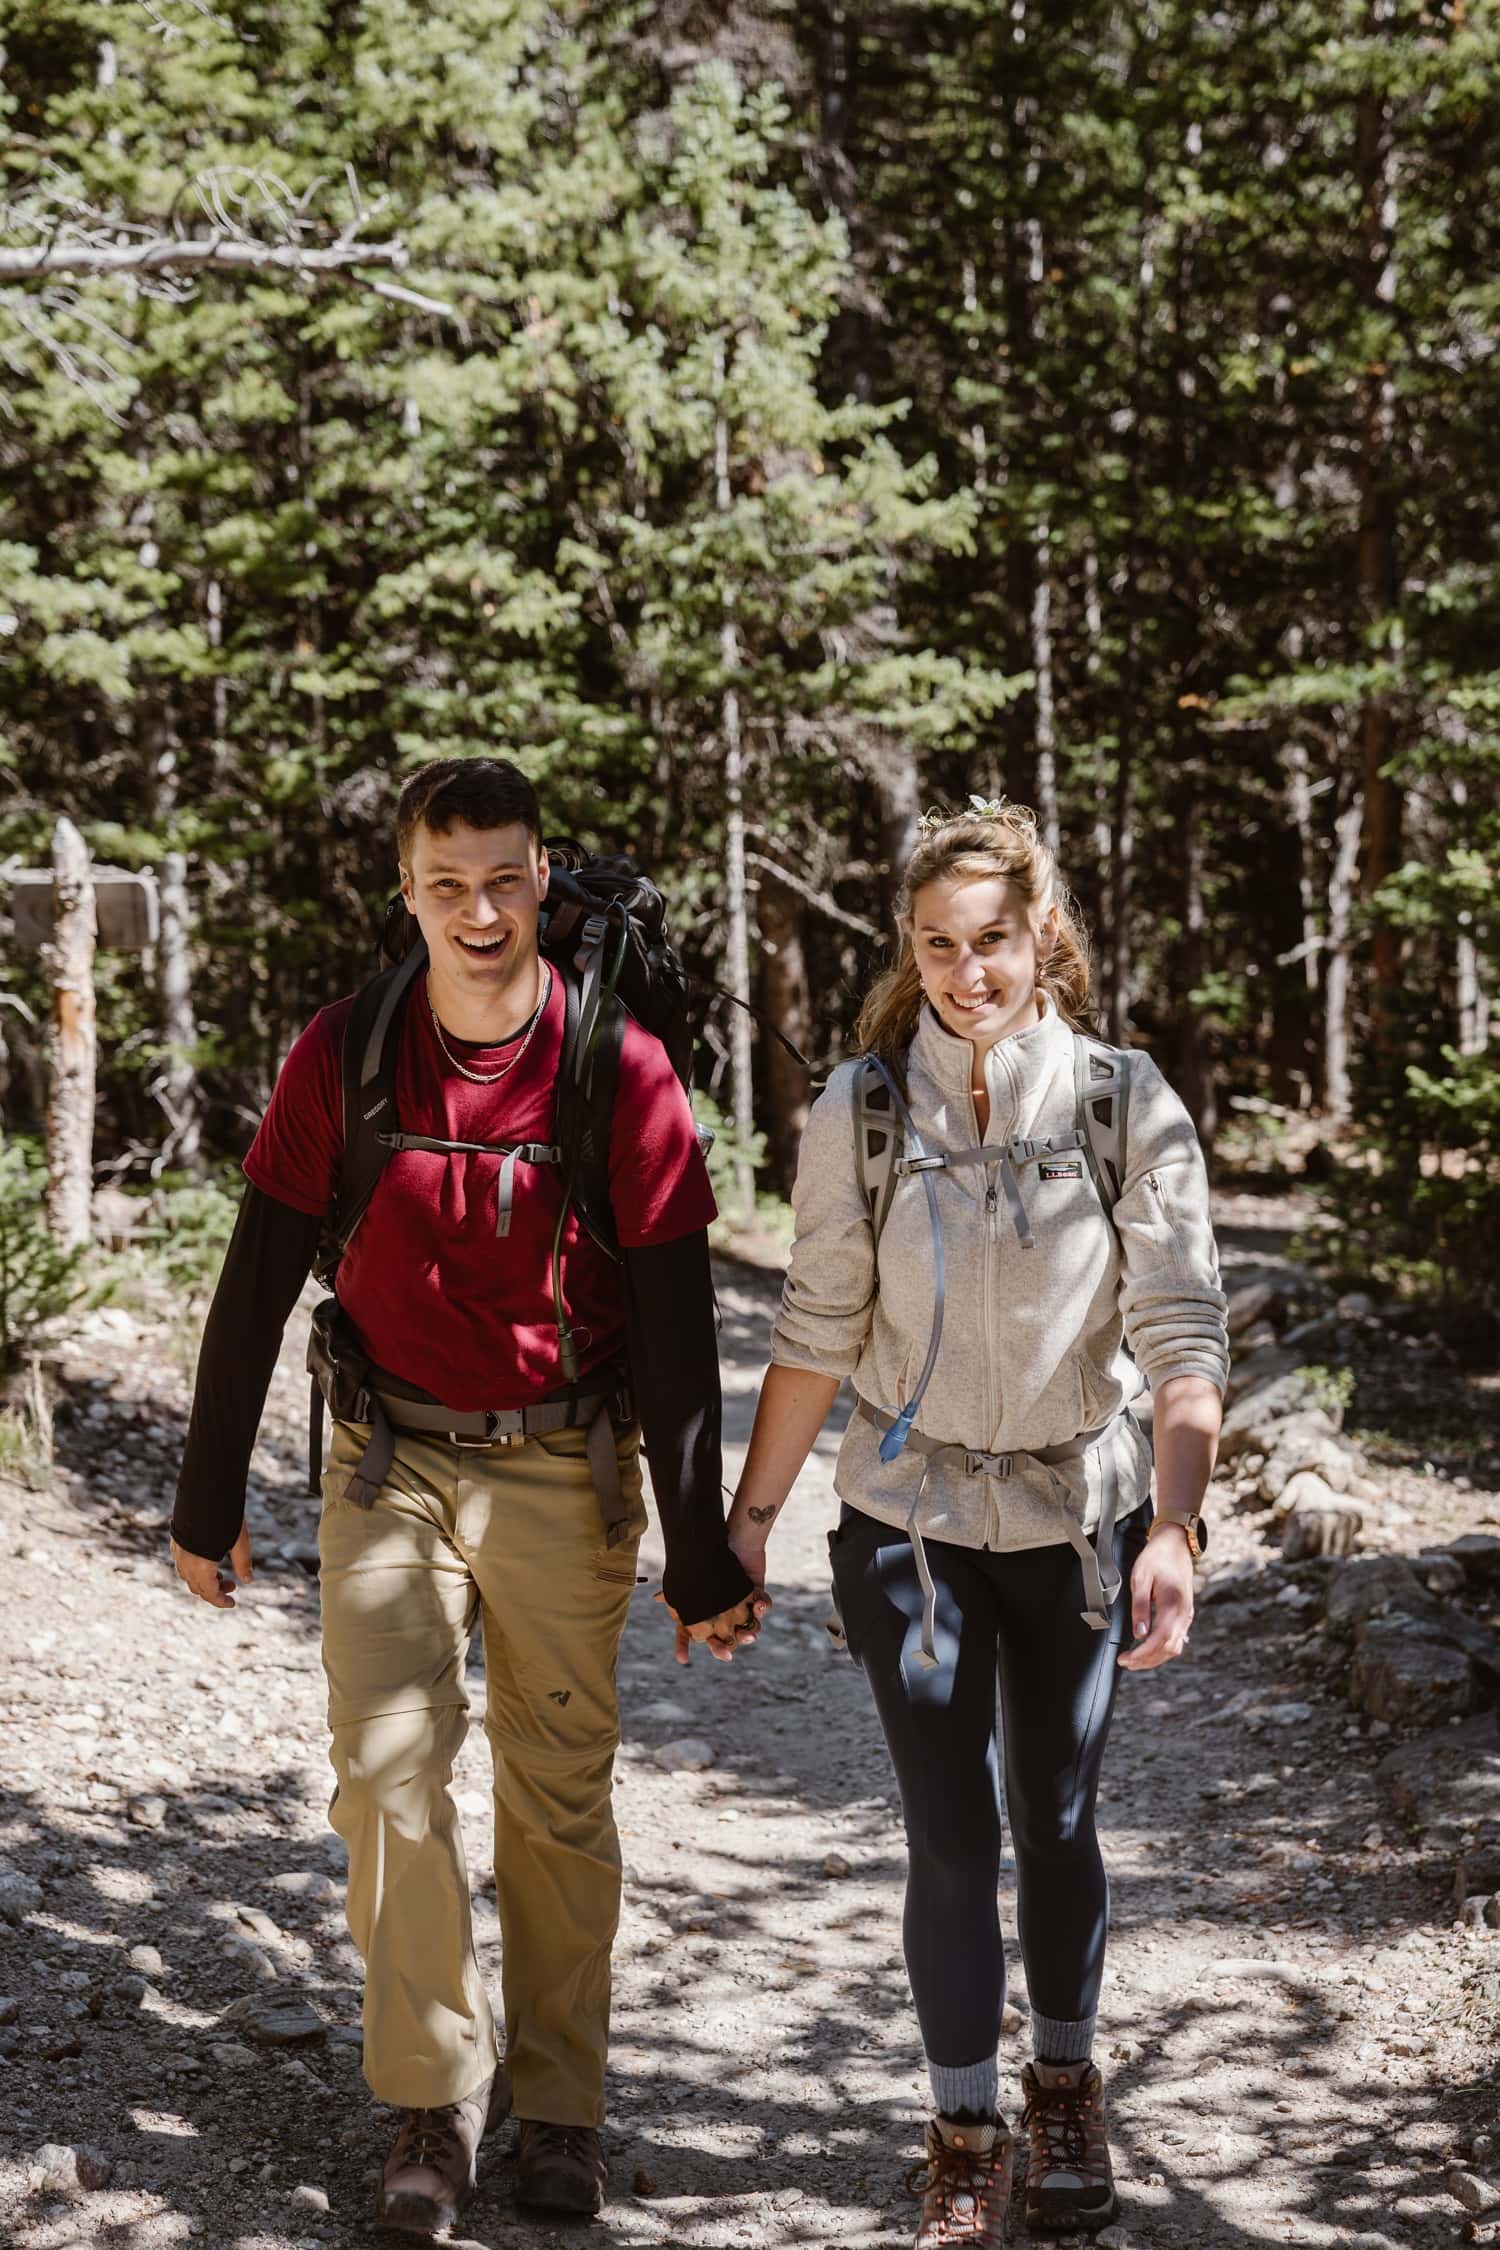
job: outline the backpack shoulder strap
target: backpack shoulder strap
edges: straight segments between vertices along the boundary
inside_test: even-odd
[[[618,1237],[610,1195],[609,1167],[613,1113],[628,1010],[615,994],[600,995],[566,976],[564,1038],[557,1079],[554,1137],[561,1150],[565,1197],[570,1195],[589,1234],[610,1257],[619,1257]],[[591,1016],[597,1023],[591,1057],[583,1058]]]
[[[317,1273],[330,1287],[333,1273],[365,1214],[390,1154],[378,1136],[397,1126],[395,1094],[397,1053],[405,1003],[428,961],[425,943],[418,941],[399,963],[376,974],[356,996],[345,1026],[342,1047],[343,1145],[339,1181],[320,1247]]]
[[[876,1249],[888,1215],[896,1183],[896,1166],[902,1151],[904,1135],[890,1081],[877,1059],[867,1054],[858,1061],[852,1113],[856,1174],[869,1214]]]
[[[1074,1032],[1075,1126],[1083,1136],[1084,1154],[1103,1208],[1111,1221],[1127,1174],[1131,1051],[1111,1046],[1087,1033]]]

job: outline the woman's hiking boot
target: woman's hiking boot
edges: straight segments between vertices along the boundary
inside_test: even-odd
[[[1026,2225],[1036,2233],[1090,2232],[1112,2222],[1118,2211],[1107,2138],[1107,2118],[1102,2076],[1091,2061],[1053,2066],[1033,2061],[1023,2069],[1024,2195]]]
[[[913,2250],[949,2250],[949,2246],[962,2246],[962,2250],[998,2250],[1005,2241],[1014,2143],[1010,2130],[998,2120],[983,2125],[933,2116],[926,2126],[926,2157],[907,2175],[907,2191],[921,2200],[922,2208]]]
[[[499,2069],[463,2101],[434,2108],[404,2109],[396,2139],[384,2166],[376,2210],[377,2223],[385,2227],[431,2237],[450,2228],[476,2191],[478,2146],[486,2133],[510,2114],[511,2090],[505,2070]]]
[[[521,2120],[517,2146],[516,2201],[528,2209],[578,2216],[594,2216],[600,2211],[609,2172],[600,2134],[595,2128]]]

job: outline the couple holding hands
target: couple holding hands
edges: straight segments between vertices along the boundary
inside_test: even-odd
[[[761,1628],[769,1537],[845,1379],[856,1394],[835,1473],[843,1509],[829,1545],[847,1646],[867,1677],[896,1771],[908,1844],[905,1955],[933,2096],[916,2186],[919,2250],[1004,2240],[1015,2178],[1034,2231],[1096,2230],[1116,2213],[1094,2032],[1109,1914],[1094,1804],[1119,1674],[1171,1661],[1186,1644],[1228,1353],[1205,1170],[1190,1119],[1151,1061],[1089,1037],[1087,939],[1030,814],[993,801],[925,819],[900,892],[897,958],[864,1004],[856,1060],[837,1067],[805,1127],[794,1198],[796,1237],[747,1459],[726,1524],[720,1485],[720,1393],[706,1229],[715,1209],[683,1090],[661,1043],[619,1010],[610,1113],[595,1135],[611,1225],[580,1210],[560,1091],[578,1056],[576,985],[537,942],[551,872],[532,784],[504,759],[441,760],[411,776],[396,811],[402,895],[425,956],[384,1008],[399,1125],[338,1264],[319,1369],[335,1415],[319,1526],[335,1828],[349,1847],[348,1924],[365,1963],[364,2063],[372,2092],[402,2112],[376,2203],[385,2227],[439,2234],[471,2199],[484,2132],[516,2109],[518,2202],[541,2213],[596,2213],[608,2178],[600,2132],[621,1863],[609,1796],[618,1730],[615,1671],[644,1521],[639,1453],[649,1456],[680,1658],[695,1639],[725,1658]],[[172,1528],[175,1567],[197,1597],[224,1608],[253,1571],[243,1503],[250,1456],[281,1339],[337,1202],[364,1033],[357,997],[321,1010],[290,1051],[244,1166],[248,1185],[207,1322]],[[449,1783],[467,1726],[466,1655],[483,1633],[505,2027],[504,2066],[471,1938],[468,1874]],[[1021,2165],[997,2084],[1005,1968],[997,1905],[1003,1772],[1034,2053],[1022,2072]]]

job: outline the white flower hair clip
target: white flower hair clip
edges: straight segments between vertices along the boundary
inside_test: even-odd
[[[987,798],[977,793],[969,793],[967,814],[934,809],[920,815],[917,822],[917,834],[925,836],[965,818],[988,819],[999,819],[1007,810],[1004,798]]]

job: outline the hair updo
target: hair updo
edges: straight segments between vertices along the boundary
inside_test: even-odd
[[[855,1031],[860,1048],[890,1061],[902,1057],[916,1030],[924,997],[911,937],[913,898],[932,881],[1005,878],[1020,890],[1033,923],[1053,905],[1058,911],[1058,935],[1051,954],[1038,968],[1038,987],[1046,992],[1062,1018],[1079,1027],[1088,1016],[1090,983],[1089,940],[1075,903],[1059,877],[1054,854],[1040,837],[1035,814],[1027,807],[1001,802],[954,814],[940,812],[923,817],[918,844],[903,874],[896,902],[897,960],[878,978],[864,1002]]]

